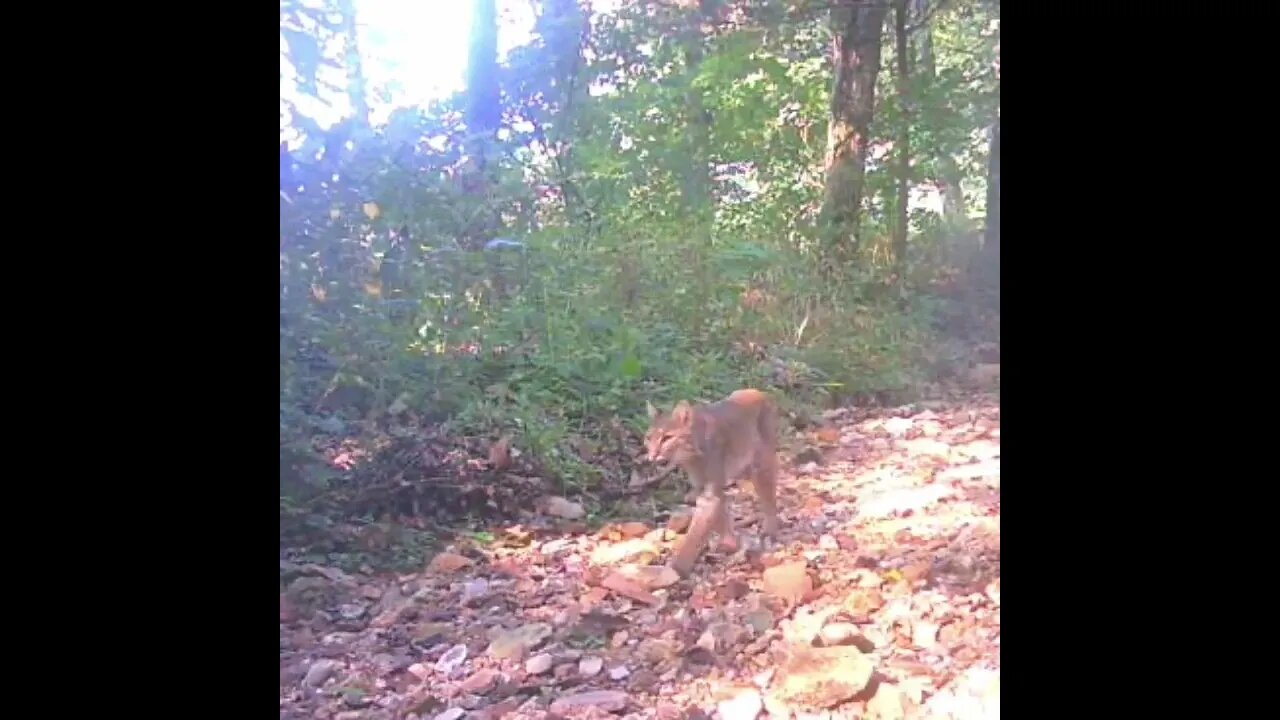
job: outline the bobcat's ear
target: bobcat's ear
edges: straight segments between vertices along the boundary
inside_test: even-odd
[[[691,424],[692,418],[692,409],[688,402],[682,400],[676,405],[672,411],[671,417],[676,424],[682,426],[687,426]]]
[[[656,418],[659,414],[658,409],[650,402],[646,400],[647,411],[649,419],[652,420]]]

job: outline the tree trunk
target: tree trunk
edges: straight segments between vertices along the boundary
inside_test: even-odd
[[[500,126],[501,112],[497,54],[497,31],[496,0],[474,0],[467,77],[467,93],[468,103],[466,112],[467,140],[465,144],[470,166],[460,175],[464,192],[476,198],[480,204],[487,204],[494,181],[491,176],[488,154]],[[474,218],[463,232],[465,245],[479,247],[496,235],[501,227],[501,220],[497,208],[487,211],[475,212]]]
[[[953,226],[967,220],[968,213],[962,187],[963,173],[955,159],[949,152],[939,152],[935,158],[938,166],[943,195],[943,217]],[[916,31],[918,40],[919,56],[918,76],[922,88],[931,88],[936,78],[936,63],[933,47],[932,20],[928,19],[930,2],[938,3],[944,0],[912,0],[914,16],[921,19],[922,26]]]
[[[998,278],[1000,245],[1000,121],[997,117],[991,136],[986,196],[987,214],[983,251],[988,266],[994,265],[996,278]]]
[[[908,0],[895,0],[894,7],[895,50],[897,57],[897,94],[900,111],[900,119],[896,141],[896,179],[897,192],[892,242],[896,267],[900,280],[904,279],[906,270],[910,189],[910,133],[911,119],[909,91],[910,73],[910,51],[907,32]]]
[[[500,125],[501,114],[497,56],[497,33],[496,0],[475,0],[473,14],[468,68],[467,87],[468,104],[466,116],[468,134],[473,138],[470,150],[476,151],[474,158],[478,170],[483,171],[487,165],[484,150],[489,141],[493,140]]]
[[[588,98],[587,84],[582,76],[582,44],[590,29],[589,17],[575,0],[547,0],[536,28],[546,41],[553,69],[552,73],[558,92],[553,137],[545,139],[553,150],[556,172],[566,215],[570,220],[588,221],[589,213],[574,179],[573,139],[576,135],[576,121],[578,112]]]
[[[882,35],[887,6],[878,3],[836,7],[831,10],[830,22],[833,35],[834,76],[830,111],[824,199],[820,220],[827,270],[834,270],[851,261],[857,250],[869,127],[874,114],[875,84],[880,67]]]
[[[686,22],[684,36],[682,40],[687,84],[685,95],[686,99],[686,148],[688,155],[683,181],[683,190],[687,209],[702,228],[708,222],[713,204],[708,152],[711,118],[703,103],[702,91],[694,86],[694,81],[704,56],[702,24],[709,18],[713,17],[717,0],[699,0]]]
[[[367,89],[359,47],[355,7],[354,0],[338,0],[338,6],[341,19],[341,31],[344,41],[344,66],[349,76],[348,95],[353,111],[353,117],[360,128],[369,128],[369,110],[367,100]]]

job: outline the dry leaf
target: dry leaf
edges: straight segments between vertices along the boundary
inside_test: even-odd
[[[615,572],[607,576],[603,581],[602,586],[619,594],[634,600],[654,605],[661,601],[637,582],[619,573]]]
[[[488,460],[493,469],[500,472],[504,471],[510,467],[512,462],[510,445],[511,441],[509,437],[503,436],[490,447]]]
[[[574,520],[579,519],[585,516],[586,512],[582,505],[558,496],[549,496],[545,502],[545,513],[565,519]]]
[[[444,574],[453,573],[465,568],[471,566],[475,563],[471,559],[455,553],[445,552],[441,552],[432,559],[428,567],[429,572]]]

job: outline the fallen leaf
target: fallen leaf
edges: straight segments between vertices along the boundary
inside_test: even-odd
[[[652,605],[656,605],[661,601],[637,582],[617,572],[612,572],[603,581],[602,586],[619,594],[634,600]]]
[[[891,683],[881,682],[876,688],[875,695],[867,702],[865,718],[869,720],[904,720],[907,712],[907,700],[900,688]]]
[[[813,583],[807,571],[807,564],[802,560],[786,562],[766,569],[763,574],[764,592],[792,604],[802,602],[813,589]]]
[[[680,581],[680,575],[673,569],[664,565],[628,565],[617,568],[617,573],[629,579],[634,581],[646,590],[653,590],[668,587]]]
[[[742,690],[730,698],[717,703],[717,710],[721,720],[754,720],[763,707],[763,701],[758,690],[754,688],[748,688]]]
[[[604,543],[600,545],[592,552],[590,560],[594,565],[608,565],[634,558],[638,556],[648,556],[649,561],[659,556],[659,550],[654,544],[643,538],[634,538],[616,543]]]
[[[628,539],[643,536],[649,532],[651,528],[646,523],[635,521],[622,523],[618,526],[618,530],[623,537]]]
[[[744,617],[749,625],[756,631],[757,635],[762,635],[771,629],[774,624],[774,618],[771,611],[764,608],[751,611]]]
[[[796,648],[779,670],[774,679],[774,692],[783,703],[793,706],[825,709],[834,707],[852,698],[864,689],[871,679],[875,664],[855,647],[841,646],[826,648]]]
[[[535,647],[553,632],[551,626],[545,623],[531,623],[512,630],[499,630],[491,640],[486,653],[495,659],[519,658],[526,652]]]
[[[464,568],[471,567],[474,563],[471,559],[455,553],[445,552],[440,552],[431,561],[428,566],[428,571],[439,574],[447,574],[454,573]]]
[[[291,623],[300,616],[296,608],[289,599],[286,593],[280,594],[280,623]]]
[[[512,462],[510,445],[511,441],[509,437],[503,436],[490,447],[488,460],[493,469],[500,472],[504,471],[510,467]]]
[[[815,433],[816,440],[821,443],[826,444],[835,444],[839,442],[841,435],[839,428],[829,425],[821,428]]]
[[[302,682],[303,686],[309,688],[317,688],[323,685],[337,670],[342,665],[338,662],[330,659],[321,659],[314,662],[309,668]]]
[[[482,669],[473,674],[461,683],[460,688],[465,692],[472,694],[483,694],[490,690],[496,682],[498,678],[498,674],[494,670],[488,669]]]
[[[545,502],[545,513],[565,519],[572,520],[580,519],[585,516],[586,512],[582,505],[571,501],[559,496],[548,496]]]
[[[551,703],[549,710],[553,713],[562,714],[582,708],[595,707],[610,712],[618,712],[625,709],[630,698],[625,692],[610,690],[597,690],[579,693],[560,698]]]
[[[466,660],[468,649],[465,644],[456,644],[450,648],[439,658],[435,664],[436,671],[445,675],[449,675]]]
[[[667,528],[673,532],[678,533],[682,533],[686,531],[692,522],[692,512],[679,512],[671,515],[667,524]]]

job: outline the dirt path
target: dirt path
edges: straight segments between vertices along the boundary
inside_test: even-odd
[[[745,547],[733,556],[706,554],[691,578],[679,581],[660,565],[678,535],[666,526],[622,522],[592,534],[537,535],[515,527],[488,544],[456,547],[431,559],[422,573],[394,578],[368,578],[314,565],[282,568],[289,585],[281,600],[281,718],[450,720],[548,717],[719,718],[998,718],[1000,653],[999,400],[981,400],[863,415],[831,413],[828,425],[807,438],[813,448],[783,476],[781,542],[764,552],[756,542],[749,487],[733,490]]]

